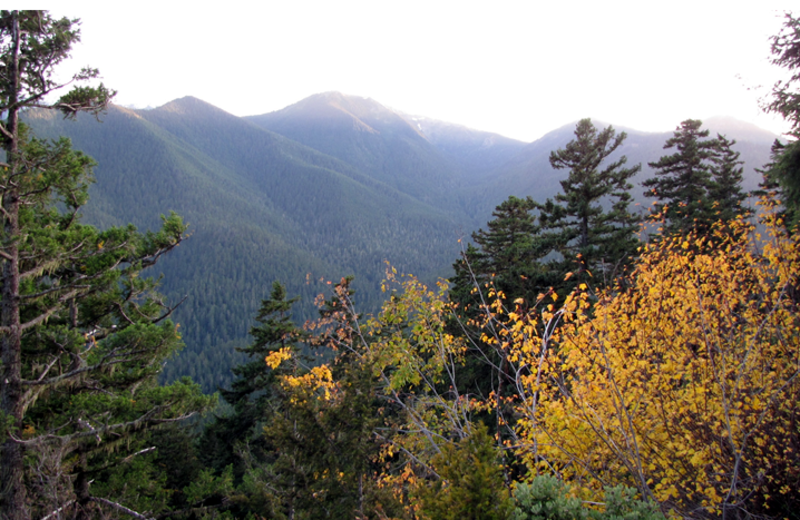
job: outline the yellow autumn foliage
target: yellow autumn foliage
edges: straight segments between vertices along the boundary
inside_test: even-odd
[[[800,314],[797,307],[800,284],[800,239],[786,236],[778,222],[771,221],[763,238],[743,221],[717,228],[710,237],[690,235],[665,239],[645,247],[633,273],[620,288],[594,296],[585,291],[574,295],[562,310],[542,309],[526,316],[507,315],[505,345],[517,369],[519,398],[519,452],[532,472],[555,472],[590,493],[606,485],[627,484],[681,516],[716,516],[725,513],[764,515],[778,514],[777,509],[798,500],[800,431]],[[529,322],[544,319],[545,338],[531,332]]]

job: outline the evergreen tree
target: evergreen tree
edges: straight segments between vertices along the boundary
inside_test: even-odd
[[[2,198],[0,242],[0,371],[0,518],[17,520],[54,513],[87,519],[99,509],[129,510],[97,486],[97,494],[90,487],[96,476],[125,456],[151,426],[178,422],[212,404],[190,381],[180,381],[168,387],[159,387],[156,380],[164,362],[181,344],[176,325],[167,320],[172,310],[155,291],[156,283],[139,275],[181,242],[185,227],[176,215],[169,216],[159,232],[140,234],[131,226],[100,231],[79,223],[79,208],[86,202],[92,159],[72,150],[68,139],[47,143],[30,136],[19,120],[20,111],[32,106],[59,110],[68,116],[84,111],[97,114],[104,109],[113,93],[103,87],[78,86],[50,105],[45,98],[62,86],[53,80],[53,68],[68,56],[71,46],[80,39],[76,20],[56,19],[42,11],[1,11],[0,16],[0,137],[6,160],[0,172],[0,194]],[[84,69],[72,78],[78,83],[97,77],[97,70]]]
[[[665,144],[664,149],[677,149],[674,154],[662,156],[658,161],[649,163],[650,167],[655,169],[656,176],[643,182],[643,186],[648,189],[645,194],[654,196],[660,201],[656,206],[656,211],[667,220],[665,232],[671,233],[696,229],[705,229],[714,219],[709,192],[713,175],[712,165],[719,146],[718,140],[708,139],[709,130],[700,130],[702,121],[689,119],[682,122]]]
[[[788,79],[777,82],[773,89],[772,100],[766,105],[766,111],[779,114],[791,124],[791,134],[795,137],[800,137],[800,93],[797,89],[797,84],[800,80],[800,18],[796,18],[790,13],[784,13],[785,21],[780,33],[772,37],[771,52],[773,56],[772,63],[787,70],[790,74]]]
[[[232,413],[219,417],[207,427],[200,441],[201,456],[206,465],[221,473],[228,465],[233,465],[235,483],[241,483],[248,465],[265,462],[272,456],[264,442],[262,427],[270,419],[275,407],[277,376],[287,368],[273,369],[264,362],[266,356],[281,349],[289,349],[297,357],[307,334],[292,322],[292,308],[299,298],[287,299],[285,286],[278,282],[274,282],[269,299],[263,300],[256,320],[258,324],[250,329],[250,333],[254,340],[250,345],[236,350],[246,354],[250,360],[232,369],[236,378],[229,389],[220,389],[223,399],[233,407]]]
[[[610,126],[599,132],[588,118],[580,121],[575,128],[575,139],[569,142],[565,148],[551,152],[550,162],[554,169],[569,169],[569,177],[561,182],[562,191],[544,205],[541,212],[540,220],[543,228],[556,231],[557,249],[562,253],[565,261],[561,271],[589,271],[597,281],[613,278],[631,258],[638,246],[637,233],[639,219],[629,211],[631,185],[629,180],[640,171],[642,165],[626,168],[627,159],[624,155],[613,161],[607,160],[622,144],[628,135],[624,132],[618,133]],[[571,268],[578,259],[578,269]],[[577,283],[581,276],[577,276],[572,283]]]
[[[422,482],[416,494],[421,503],[422,518],[434,520],[504,520],[510,518],[513,508],[513,504],[503,478],[503,472],[498,451],[494,444],[494,438],[488,434],[485,426],[479,425],[468,436],[457,443],[449,443],[444,445],[441,452],[433,458],[432,464],[440,478],[433,482]]]
[[[718,134],[716,140],[718,144],[715,156],[712,160],[714,165],[712,171],[713,175],[712,182],[709,187],[709,198],[719,220],[730,221],[736,217],[749,215],[752,211],[744,205],[748,194],[742,190],[743,170],[739,152],[733,150],[732,146],[737,142],[733,140],[728,140],[725,136]]]
[[[553,282],[541,260],[554,249],[552,236],[542,232],[541,226],[537,224],[534,212],[540,206],[528,196],[524,199],[511,196],[497,207],[493,213],[494,219],[487,224],[487,230],[480,229],[471,236],[478,247],[468,246],[462,259],[454,264],[455,275],[452,279],[451,299],[465,306],[480,303],[480,295],[475,295],[474,287],[479,287],[485,295],[485,287],[488,282],[512,300],[521,297],[534,304],[538,293],[546,290]]]
[[[644,182],[643,186],[651,189],[644,193],[654,195],[661,201],[656,205],[656,213],[666,220],[666,233],[673,233],[691,230],[705,230],[716,220],[729,221],[738,216],[751,214],[751,210],[744,205],[747,195],[742,189],[743,171],[739,153],[732,149],[736,142],[718,134],[715,139],[708,139],[709,130],[701,130],[702,122],[698,120],[685,120],[676,130],[673,137],[667,140],[664,149],[677,148],[677,152],[671,155],[663,156],[657,161],[648,164],[656,170],[656,176]]]
[[[800,95],[797,86],[800,81],[800,19],[796,18],[790,13],[786,13],[783,27],[780,33],[772,37],[772,63],[787,70],[791,74],[787,80],[778,82],[773,89],[771,102],[765,107],[766,111],[782,115],[791,125],[791,130],[787,133],[794,139],[787,144],[775,143],[772,150],[772,162],[764,168],[764,184],[770,185],[770,191],[774,191],[784,208],[784,222],[788,230],[795,230],[800,223],[800,143]]]
[[[762,174],[762,180],[759,184],[759,189],[755,191],[754,195],[776,198],[784,208],[780,213],[787,230],[794,230],[800,222],[800,174],[800,141],[795,141],[785,144],[776,139],[771,148],[771,161],[758,171]]]
[[[547,293],[552,287],[563,281],[563,276],[541,260],[556,247],[551,234],[543,233],[533,212],[540,206],[528,196],[524,199],[511,196],[493,211],[494,219],[487,224],[487,230],[480,229],[471,236],[478,247],[468,245],[463,257],[454,264],[455,275],[451,279],[450,300],[457,305],[456,312],[457,318],[448,325],[453,334],[469,336],[471,349],[464,366],[457,374],[458,387],[464,392],[487,398],[492,392],[500,398],[507,395],[514,382],[514,375],[507,372],[506,353],[481,340],[482,332],[475,324],[485,317],[485,313],[494,298],[489,291],[500,291],[507,302],[524,299],[522,306],[535,305],[539,294]],[[492,433],[499,433],[504,422],[498,413],[482,418],[492,425]]]

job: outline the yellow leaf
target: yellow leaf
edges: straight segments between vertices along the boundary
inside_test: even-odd
[[[291,358],[291,349],[288,347],[284,347],[280,349],[271,353],[265,357],[265,361],[268,366],[274,370],[279,366],[282,362]]]

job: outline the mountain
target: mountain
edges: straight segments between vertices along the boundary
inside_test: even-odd
[[[464,174],[460,178],[464,182],[471,184],[482,177],[487,172],[495,170],[505,164],[525,147],[526,143],[497,134],[473,129],[464,126],[437,120],[421,116],[416,116],[400,113],[402,117],[421,132],[425,139],[451,161],[459,167]]]
[[[239,359],[233,347],[242,344],[260,304],[276,279],[286,284],[289,294],[302,296],[295,318],[300,322],[314,315],[313,299],[329,281],[353,274],[360,308],[374,311],[383,297],[379,286],[388,261],[402,271],[416,274],[428,281],[447,275],[460,250],[459,240],[490,220],[493,208],[512,194],[543,200],[554,195],[568,172],[552,170],[548,154],[573,139],[574,124],[568,124],[528,144],[493,134],[427,118],[400,114],[370,99],[325,92],[270,114],[239,118],[193,97],[184,97],[152,110],[133,110],[112,105],[100,124],[87,115],[72,121],[38,110],[25,114],[36,135],[46,137],[69,136],[76,147],[98,160],[90,202],[84,211],[85,221],[103,227],[131,222],[145,230],[159,226],[158,216],[174,209],[189,224],[190,238],[159,264],[164,291],[172,302],[186,301],[174,312],[188,347],[164,369],[168,379],[188,374],[210,391],[230,380],[229,368]],[[752,168],[766,163],[773,136],[733,120],[710,120],[713,129],[737,139],[748,169],[746,188],[758,183]],[[627,129],[629,137],[619,153],[627,154],[631,164],[657,160],[670,133],[645,133]],[[643,203],[642,188],[633,189]],[[653,174],[646,167],[641,178]]]
[[[202,373],[204,363],[212,371],[228,368],[235,357],[229,342],[244,338],[262,299],[268,296],[273,280],[286,282],[290,294],[301,294],[300,321],[313,315],[313,298],[322,288],[306,284],[306,278],[335,280],[355,273],[359,302],[374,310],[380,297],[379,286],[387,260],[401,270],[432,279],[444,273],[457,254],[460,223],[436,206],[425,203],[382,182],[344,162],[252,124],[194,98],[184,98],[147,112],[111,107],[100,125],[90,117],[79,117],[75,123],[43,112],[28,113],[28,121],[39,136],[69,135],[75,146],[98,160],[90,204],[84,209],[85,221],[102,227],[129,222],[148,230],[158,225],[158,216],[174,209],[189,223],[191,236],[175,253],[163,259],[164,291],[174,302],[189,296],[173,316],[180,322],[187,347],[181,357],[166,368],[171,377],[187,372],[211,390],[225,379]]]
[[[345,162],[367,175],[423,202],[458,212],[458,202],[449,196],[458,184],[459,169],[442,155],[421,133],[398,114],[371,99],[344,95],[337,92],[329,92],[311,96],[280,111],[244,118],[254,124]]]

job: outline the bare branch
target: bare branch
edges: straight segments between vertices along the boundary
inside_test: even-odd
[[[189,295],[185,295],[177,304],[173,306],[168,308],[168,311],[158,318],[151,322],[154,324],[158,323],[171,315],[175,309],[179,307],[183,303],[187,300],[188,296]]]
[[[143,515],[124,506],[120,504],[101,497],[91,497],[91,500],[108,506],[113,508],[128,515],[140,520],[154,520],[154,517],[150,517]]]

